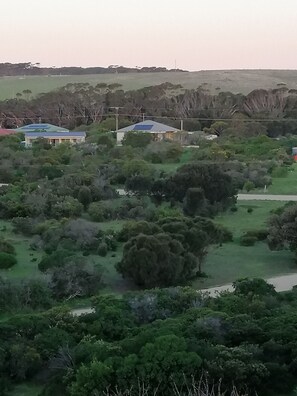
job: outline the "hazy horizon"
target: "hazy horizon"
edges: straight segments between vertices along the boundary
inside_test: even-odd
[[[26,0],[16,0],[2,5],[3,18],[0,28],[2,39],[0,43],[1,62],[38,62],[43,66],[106,66],[114,64],[130,67],[163,66],[171,69],[178,68],[191,71],[214,70],[297,70],[296,40],[297,36],[297,2],[293,0],[282,2],[275,0],[251,0],[248,5],[245,0],[208,0],[207,4],[198,0],[186,0],[182,2],[173,0],[152,1],[130,0],[124,2],[117,0],[104,4],[99,0]]]

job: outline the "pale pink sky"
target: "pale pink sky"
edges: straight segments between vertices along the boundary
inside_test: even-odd
[[[174,68],[175,59],[178,67],[191,70],[214,69],[260,68],[265,69],[297,69],[297,0],[61,0],[1,0],[0,47],[0,62],[20,62],[27,61],[38,62],[46,66],[62,66],[66,65],[89,66],[107,66],[111,64],[118,64],[128,66],[164,66]]]

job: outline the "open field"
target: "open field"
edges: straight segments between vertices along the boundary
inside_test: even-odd
[[[82,82],[87,82],[93,85],[104,82],[108,84],[117,83],[122,84],[124,90],[132,90],[142,88],[146,86],[157,85],[166,82],[170,82],[176,84],[180,84],[187,89],[196,88],[201,85],[212,93],[217,93],[221,91],[229,91],[235,93],[240,93],[247,94],[255,89],[263,88],[261,89],[277,88],[278,84],[285,83],[288,88],[297,88],[297,70],[221,70],[217,71],[179,72],[149,73],[106,74],[78,76],[36,76],[0,77],[0,99],[15,98],[16,93],[21,92],[26,89],[30,89],[34,95],[56,89],[69,83]]]

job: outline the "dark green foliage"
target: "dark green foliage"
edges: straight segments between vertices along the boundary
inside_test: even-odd
[[[78,194],[78,201],[84,206],[85,210],[92,201],[92,195],[90,190],[91,189],[86,186],[82,186],[79,191]]]
[[[157,224],[144,221],[141,221],[137,222],[127,222],[119,233],[118,236],[119,241],[127,242],[130,238],[134,237],[140,234],[150,235],[154,235],[161,232],[161,229]]]
[[[154,236],[146,235],[142,234],[132,238],[125,244],[122,261],[118,263],[117,270],[125,277],[131,278],[137,285],[149,288],[159,286],[167,286],[176,284],[192,277],[196,264],[195,257],[191,254],[186,252],[181,243],[176,239],[171,238],[168,234],[158,234]]]
[[[149,176],[136,175],[130,177],[126,179],[125,185],[125,189],[126,191],[141,195],[144,195],[150,192],[153,181],[153,179]]]
[[[269,234],[267,239],[270,249],[275,250],[279,250],[284,248],[288,248],[296,253],[297,251],[297,204],[288,203],[282,208],[273,216],[271,218],[269,222]]]
[[[13,282],[0,278],[0,312],[5,312],[21,310],[33,309],[47,309],[52,306],[53,301],[51,295],[50,290],[47,283],[42,281],[33,280],[21,282]]]
[[[245,235],[247,236],[254,237],[259,241],[265,241],[267,239],[268,235],[268,230],[266,229],[262,229],[258,230],[251,230],[246,232]]]
[[[234,293],[238,295],[242,295],[245,296],[249,295],[258,296],[268,296],[266,295],[276,296],[277,294],[273,285],[269,284],[262,279],[251,279],[245,278],[247,279],[241,279],[233,283],[234,289]]]
[[[200,215],[206,212],[206,205],[207,205],[203,189],[199,188],[189,188],[186,193],[184,200],[184,206],[183,204],[184,213],[187,215],[191,216]]]
[[[240,245],[245,246],[251,246],[255,245],[256,241],[257,243],[257,238],[254,236],[246,235],[246,234],[242,236],[241,235],[240,241]]]
[[[108,247],[106,243],[105,242],[101,242],[98,247],[98,250],[97,251],[99,256],[105,257],[106,256],[108,251]]]
[[[114,140],[109,136],[107,135],[102,134],[98,137],[97,142],[98,143],[96,144],[105,146],[107,149],[111,149],[115,144]]]
[[[247,210],[247,212],[251,214],[253,212],[253,208],[249,207]]]
[[[93,221],[99,222],[103,222],[109,220],[111,220],[113,216],[113,212],[112,208],[108,203],[102,202],[94,202],[90,204],[88,211],[88,213]]]
[[[129,132],[125,133],[124,140],[123,138],[122,144],[126,146],[130,146],[135,148],[138,147],[144,147],[148,145],[152,140],[152,134],[143,132],[139,132],[131,131],[133,132]]]
[[[0,238],[0,253],[6,253],[10,254],[15,255],[15,249],[13,245],[8,241]]]
[[[198,212],[200,207],[203,214],[213,211],[215,212],[219,210],[224,209],[230,205],[234,204],[236,191],[231,178],[227,173],[222,171],[218,165],[209,163],[195,163],[184,165],[178,169],[176,173],[169,178],[157,180],[153,183],[151,193],[153,198],[158,202],[164,199],[171,201],[184,202],[186,212],[190,214]],[[195,197],[199,200],[199,204],[195,204]]]
[[[66,250],[58,250],[56,251],[55,251],[49,255],[47,255],[42,259],[38,265],[39,270],[42,272],[46,272],[49,270],[56,268],[61,267],[66,264],[68,260],[74,253],[70,251]]]
[[[61,177],[63,174],[62,170],[57,167],[57,166],[49,164],[44,164],[44,165],[40,167],[39,173],[41,178],[47,178],[50,180]]]
[[[8,269],[12,267],[17,264],[17,260],[15,256],[12,254],[7,253],[3,252],[0,252],[0,269]]]
[[[277,294],[272,286],[260,279],[243,279],[234,283],[235,291],[213,298],[201,295],[195,290],[184,288],[159,289],[127,294],[122,297],[103,295],[93,299],[94,313],[77,318],[68,314],[64,308],[56,308],[41,314],[16,316],[0,324],[1,335],[5,341],[1,343],[0,366],[4,378],[15,380],[29,380],[36,375],[45,374],[44,367],[58,368],[54,375],[39,381],[47,383],[43,395],[51,395],[50,390],[75,396],[88,396],[92,393],[123,392],[129,389],[137,395],[140,386],[150,389],[157,395],[168,396],[175,394],[174,388],[182,390],[187,396],[194,380],[197,389],[203,371],[207,373],[209,384],[221,382],[221,394],[229,395],[235,386],[240,394],[265,396],[269,394],[290,394],[296,386],[295,348],[296,344],[296,295],[294,291],[281,295]],[[279,384],[285,378],[286,384]]]

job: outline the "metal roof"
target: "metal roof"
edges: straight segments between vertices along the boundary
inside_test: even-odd
[[[87,133],[83,132],[26,132],[25,135],[25,137],[36,138],[48,138],[53,137],[53,138],[57,137],[62,138],[83,137],[85,137]]]
[[[141,131],[145,132],[154,133],[176,132],[180,131],[179,129],[160,123],[150,120],[145,120],[145,121],[120,129],[117,132]]]
[[[39,124],[31,124],[20,127],[16,129],[16,131],[27,132],[34,132],[32,131],[39,132],[69,132],[69,130],[68,129],[57,126],[50,124],[45,123],[41,123]]]

